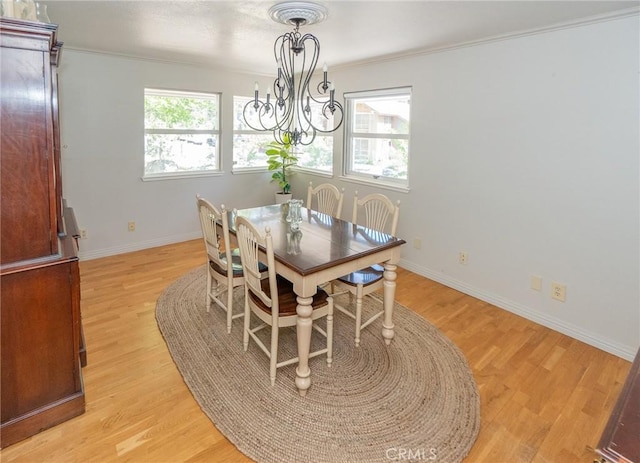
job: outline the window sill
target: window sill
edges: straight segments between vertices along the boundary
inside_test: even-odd
[[[331,178],[333,178],[333,173],[331,172],[320,170],[304,167],[297,166],[293,168],[292,167],[292,171],[304,173],[311,174],[322,177]]]
[[[209,177],[213,177],[220,176],[224,175],[224,171],[200,171],[196,172],[190,172],[174,173],[158,174],[148,175],[141,177],[141,180],[145,182],[148,181],[159,181],[166,180],[185,179],[190,178]]]
[[[268,170],[266,166],[262,166],[258,167],[252,167],[238,168],[232,169],[231,173],[235,175],[238,174],[244,174],[261,173],[268,172]]]
[[[394,191],[404,193],[409,193],[410,189],[408,186],[395,184],[390,182],[386,182],[380,179],[366,179],[359,177],[347,176],[343,176],[338,177],[343,181],[353,183],[365,185],[382,189]]]

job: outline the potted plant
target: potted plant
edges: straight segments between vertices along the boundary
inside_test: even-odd
[[[290,184],[288,179],[290,174],[289,169],[297,164],[298,158],[292,153],[293,145],[291,142],[289,134],[284,134],[282,138],[283,142],[272,141],[267,147],[266,154],[268,157],[268,169],[273,172],[272,177],[272,181],[277,181],[282,191],[276,193],[276,203],[283,203],[288,201],[292,196],[290,192]]]

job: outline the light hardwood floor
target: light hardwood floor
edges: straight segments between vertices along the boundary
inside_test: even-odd
[[[237,462],[250,461],[222,436],[199,408],[174,365],[155,321],[155,302],[165,287],[187,271],[204,263],[204,250],[201,239],[112,257],[81,262],[83,320],[89,364],[83,370],[86,393],[86,413],[3,450],[0,455],[1,462],[168,462]],[[481,430],[475,445],[465,462],[551,462],[555,463],[592,462],[595,457],[593,450],[623,384],[631,363],[400,268],[396,295],[399,302],[411,308],[435,325],[459,346],[470,364],[481,395]]]

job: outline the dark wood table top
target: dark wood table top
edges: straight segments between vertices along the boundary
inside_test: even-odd
[[[290,225],[286,220],[289,204],[280,204],[238,210],[237,214],[248,219],[262,232],[269,226],[273,241],[275,258],[283,264],[303,276],[323,270],[327,268],[387,249],[402,245],[405,241],[393,236],[304,208],[302,208],[302,221],[298,231],[292,231]],[[230,231],[234,232],[233,212],[230,221]]]

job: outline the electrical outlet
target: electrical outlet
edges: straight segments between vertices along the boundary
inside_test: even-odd
[[[530,288],[536,291],[541,291],[542,289],[542,277],[537,275],[531,275],[530,282]]]
[[[565,302],[566,298],[566,285],[561,284],[556,282],[552,282],[551,285],[551,296],[552,298],[561,302]]]
[[[132,232],[135,231],[136,227],[135,223],[134,221],[130,221],[129,223],[128,221],[128,231]]]
[[[419,238],[415,238],[413,243],[413,247],[416,249],[421,249],[421,240]]]
[[[83,239],[87,239],[88,235],[87,234],[87,230],[85,229],[81,229],[80,232],[80,238]]]
[[[459,254],[458,258],[459,264],[463,265],[467,265],[468,263],[468,253],[465,251],[460,251]]]

